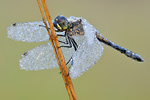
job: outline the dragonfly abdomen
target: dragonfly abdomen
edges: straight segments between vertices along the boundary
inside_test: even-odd
[[[103,43],[109,46],[122,53],[123,54],[124,54],[128,57],[129,57],[140,62],[144,62],[145,61],[141,58],[143,57],[141,57],[137,54],[120,46],[112,42],[105,38],[98,32],[95,33],[95,34],[98,40]]]

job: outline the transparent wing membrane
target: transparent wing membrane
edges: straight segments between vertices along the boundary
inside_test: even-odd
[[[41,45],[34,48],[28,51],[23,54],[21,60],[20,58],[20,63],[19,65],[21,69],[26,70],[41,70],[46,69],[57,68],[58,66],[56,58],[52,47],[51,43],[46,43],[48,44]],[[66,63],[69,59],[70,59],[74,52],[74,49],[72,48],[62,48],[63,55],[64,55]]]
[[[72,59],[71,67],[69,69],[70,74],[71,78],[76,78],[83,74],[82,73],[86,71],[94,65],[100,58],[103,53],[104,48],[103,48],[102,44],[98,41],[95,35],[95,33],[97,30],[90,24],[84,19],[82,19],[83,26],[85,35],[84,36],[76,52],[73,54]]]
[[[44,23],[41,21],[37,22],[33,22],[19,23],[15,23],[11,25],[11,26],[7,28],[7,32],[8,38],[10,38],[17,41],[33,42],[40,42],[49,40],[49,37],[46,29],[43,27],[39,27],[39,25],[43,25],[44,26]]]
[[[45,44],[34,48],[28,51],[23,54],[21,59],[20,60],[20,64],[19,64],[21,69],[26,70],[36,70],[49,69],[58,67],[56,59],[54,55],[54,52],[50,43]]]

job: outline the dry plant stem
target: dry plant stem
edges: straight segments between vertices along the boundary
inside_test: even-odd
[[[46,28],[48,32],[50,39],[51,42],[56,56],[59,67],[63,78],[66,86],[67,91],[69,95],[70,100],[72,100],[73,97],[73,100],[77,100],[77,99],[73,86],[71,79],[69,75],[68,69],[67,69],[65,61],[63,56],[62,53],[61,49],[58,47],[60,47],[59,44],[54,28],[54,27],[49,14],[45,1],[46,0],[42,0],[43,8],[44,8],[47,19],[48,20],[51,31],[51,35],[50,33],[46,23],[46,18],[45,20],[44,14],[42,10],[42,8],[40,4],[40,1],[38,0],[37,1],[39,5],[40,10],[43,17],[43,20],[46,26]],[[55,46],[54,44],[55,42]]]
[[[39,6],[43,19],[43,21],[46,26],[47,31],[49,35],[52,46],[54,50],[54,52],[56,56],[57,61],[59,66],[61,66],[58,56],[56,49],[54,45],[54,43],[49,31],[49,30],[47,26],[46,21],[42,8],[39,0],[37,0]],[[66,89],[67,89],[70,100],[72,100],[72,98],[69,87],[67,84],[64,74],[63,74],[62,75],[62,76],[66,85]],[[63,73],[63,72],[61,67],[60,71]]]

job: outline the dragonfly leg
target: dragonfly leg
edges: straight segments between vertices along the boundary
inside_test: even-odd
[[[70,45],[62,46],[58,47],[60,48],[61,47],[72,48],[71,38],[67,35],[66,35],[65,39],[66,37],[66,42],[60,41],[60,42],[65,44],[69,44]]]
[[[68,39],[66,37],[66,33],[64,34],[57,34],[57,38],[58,36],[62,37],[65,37],[66,39],[65,43],[64,41],[57,40],[59,41],[59,42],[64,44],[68,44]]]
[[[72,57],[67,61],[66,65],[68,65],[72,59]]]
[[[67,38],[66,37],[66,33],[65,35],[57,34],[57,36],[65,37],[66,41],[65,42],[63,41],[58,40],[60,43],[67,44],[69,43]]]
[[[68,48],[72,48],[72,44],[68,45],[70,46],[61,46],[58,48],[64,47]]]
[[[72,59],[72,57],[67,61],[66,65],[68,65]],[[68,69],[69,71],[70,66]],[[69,72],[68,75],[66,76],[69,76]],[[60,73],[61,75],[61,72]]]
[[[39,25],[39,27],[47,27],[44,25]],[[50,29],[49,27],[48,29]]]
[[[58,40],[59,42],[64,44],[68,44],[67,40],[66,42],[65,42]]]
[[[72,44],[75,50],[76,51],[78,47],[77,43],[76,42],[72,37],[68,36],[67,37],[69,38],[66,38],[66,42],[68,43],[65,43],[70,45],[68,46],[59,46],[62,47],[72,48]],[[62,44],[62,41],[61,42]]]
[[[75,50],[76,51],[78,47],[77,43],[76,42],[72,37],[71,39],[71,43],[72,43]]]

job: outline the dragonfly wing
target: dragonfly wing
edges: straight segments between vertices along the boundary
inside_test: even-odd
[[[10,38],[14,40],[20,41],[31,42],[38,42],[45,41],[49,40],[49,37],[46,29],[45,28],[45,27],[41,27],[38,25],[42,25],[44,26],[44,23],[41,21],[37,21],[39,22],[33,22],[19,23],[15,23],[11,25],[11,26],[7,28],[7,32],[8,38]]]
[[[73,55],[70,69],[69,70],[69,71],[71,78],[76,78],[78,77],[84,72],[93,66],[99,59],[103,53],[103,49],[104,49],[102,45],[97,39],[95,35],[95,31],[98,31],[95,28],[84,19],[82,19],[82,22],[84,30],[85,35],[84,36],[77,50]]]
[[[57,68],[58,66],[56,58],[54,54],[54,53],[51,43],[49,43],[39,46],[36,47],[28,51],[23,54],[21,59],[20,60],[20,64],[19,64],[21,69],[26,70],[41,70],[46,69]],[[71,57],[74,51],[73,49],[63,48],[63,51],[62,49],[65,59],[65,61],[68,61]]]
[[[23,54],[21,59],[20,60],[20,64],[19,64],[21,69],[28,70],[36,70],[49,69],[58,67],[57,62],[55,57],[54,52],[50,43],[45,44],[40,46],[38,46],[28,51]]]

